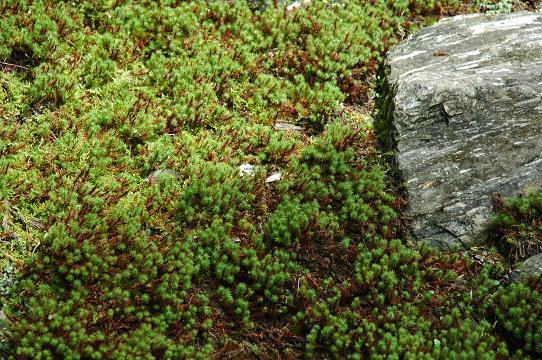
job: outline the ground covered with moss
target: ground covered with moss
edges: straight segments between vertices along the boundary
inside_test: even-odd
[[[542,302],[540,282],[507,283],[503,277],[513,263],[523,259],[542,243],[540,194],[501,202],[493,229],[495,249],[439,254],[409,240],[401,210],[406,206],[397,183],[389,175],[386,153],[378,146],[372,120],[375,77],[384,53],[406,34],[442,16],[480,10],[481,4],[455,1],[313,1],[309,7],[287,13],[282,5],[262,11],[243,1],[0,1],[0,209],[2,332],[2,356],[20,359],[301,358],[449,359],[539,358],[542,354]],[[295,123],[298,130],[281,130]]]

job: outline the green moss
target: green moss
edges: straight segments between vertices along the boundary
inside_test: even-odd
[[[434,254],[424,246],[414,247],[406,244],[400,199],[395,196],[369,116],[351,111],[349,104],[366,100],[383,53],[399,39],[399,34],[429,22],[442,15],[464,10],[466,4],[455,1],[347,1],[319,1],[287,14],[282,7],[254,13],[244,1],[154,1],[102,2],[4,1],[0,6],[0,59],[2,63],[0,98],[0,194],[3,220],[0,230],[3,274],[0,280],[3,310],[7,315],[0,349],[3,357],[19,359],[161,359],[226,357],[417,358],[478,358],[537,357],[540,326],[535,287],[505,287],[496,282],[504,272],[502,264],[484,269],[460,255]],[[540,217],[530,210],[537,197],[527,205],[513,205],[521,223]],[[302,122],[308,132],[274,130],[275,122]],[[239,166],[251,163],[254,173],[240,177]],[[152,181],[155,169],[171,175]],[[280,181],[266,182],[268,176],[281,173]],[[518,305],[509,311],[505,308],[513,299]],[[390,111],[385,101],[377,106]]]
[[[504,199],[500,196],[496,195],[494,199],[494,203],[497,213],[494,217],[491,232],[491,241],[507,258],[510,263],[516,263],[525,259],[542,251],[542,192],[531,192],[524,195],[508,199]]]

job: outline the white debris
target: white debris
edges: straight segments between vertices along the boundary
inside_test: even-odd
[[[250,176],[254,176],[254,169],[253,165],[249,164],[241,164],[239,168],[240,173],[239,174],[240,177],[243,177],[245,174]]]
[[[298,0],[286,7],[286,12],[291,12],[303,6],[304,7],[308,6],[310,4],[311,0]]]
[[[282,176],[280,173],[277,172],[273,174],[266,178],[265,182],[268,183],[269,183],[281,180]]]
[[[288,130],[297,131],[303,131],[306,129],[302,126],[301,126],[287,122],[278,122],[273,126],[274,130],[280,130],[284,131]]]

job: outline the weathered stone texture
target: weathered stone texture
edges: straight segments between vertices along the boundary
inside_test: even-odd
[[[409,198],[408,214],[412,219],[412,231],[419,240],[428,240],[434,247],[446,249],[456,244],[467,247],[484,239],[484,231],[491,215],[491,197],[495,192],[507,196],[542,188],[542,14],[522,12],[495,16],[477,15],[461,16],[443,20],[431,27],[422,30],[399,45],[388,56],[387,64],[390,72],[387,79],[389,104],[388,125],[396,153],[397,166],[404,179]]]
[[[513,281],[520,281],[522,277],[533,278],[538,278],[542,277],[542,254],[538,254],[529,258],[525,261],[517,268],[510,274],[510,279]]]

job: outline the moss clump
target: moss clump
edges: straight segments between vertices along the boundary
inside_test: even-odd
[[[542,252],[542,192],[532,192],[525,195],[508,199],[504,199],[500,196],[496,194],[494,197],[494,206],[497,212],[494,218],[492,228],[490,232],[492,241],[499,250],[507,257],[509,262],[513,264],[526,259],[531,256],[535,255]]]

